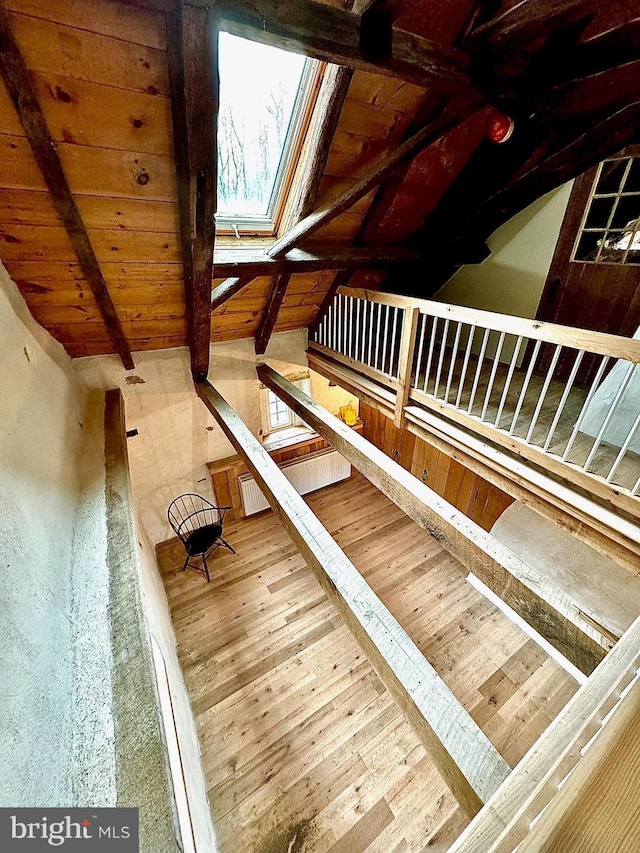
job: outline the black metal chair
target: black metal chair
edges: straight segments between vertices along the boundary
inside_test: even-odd
[[[218,547],[224,547],[236,554],[235,550],[222,537],[224,516],[231,507],[217,507],[199,495],[188,493],[176,498],[170,505],[167,512],[170,525],[184,546],[187,555],[183,568],[184,572],[188,566],[205,575],[209,583],[210,578],[207,560]],[[202,557],[200,565],[189,563],[192,557]]]

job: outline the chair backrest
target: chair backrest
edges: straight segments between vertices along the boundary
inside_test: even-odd
[[[167,512],[169,523],[176,534],[184,543],[190,534],[196,530],[206,526],[217,524],[221,525],[224,514],[221,509],[215,506],[208,500],[197,494],[187,493],[176,498],[170,505]]]

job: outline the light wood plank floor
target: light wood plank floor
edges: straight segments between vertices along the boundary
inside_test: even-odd
[[[197,721],[213,817],[221,853],[361,853],[444,852],[467,823],[430,760],[271,511],[226,526],[225,535],[239,553],[217,552],[210,586],[199,573],[178,571],[183,559],[178,548],[164,548],[160,555],[178,643],[178,650]],[[309,504],[511,766],[517,762],[573,694],[577,683],[466,582],[464,569],[358,473],[348,481],[308,496]]]

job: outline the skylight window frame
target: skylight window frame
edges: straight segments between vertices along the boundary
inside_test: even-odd
[[[215,215],[217,233],[221,235],[250,236],[274,236],[277,232],[286,204],[287,198],[293,183],[295,173],[309,127],[322,80],[327,63],[307,57],[302,74],[273,186],[266,215],[240,215],[232,216],[225,213]]]

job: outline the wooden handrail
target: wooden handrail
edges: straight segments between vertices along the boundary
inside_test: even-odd
[[[451,304],[406,297],[360,288],[343,287],[338,290],[338,294],[405,309],[417,308],[420,313],[476,327],[488,328],[493,331],[525,337],[546,343],[565,346],[640,364],[640,340],[555,324]]]
[[[580,750],[601,728],[603,720],[620,699],[620,694],[637,676],[637,669],[640,662],[640,616],[629,628],[607,656],[571,699],[481,811],[449,849],[449,853],[511,853],[527,835],[531,823],[556,794],[558,785],[581,758]]]

